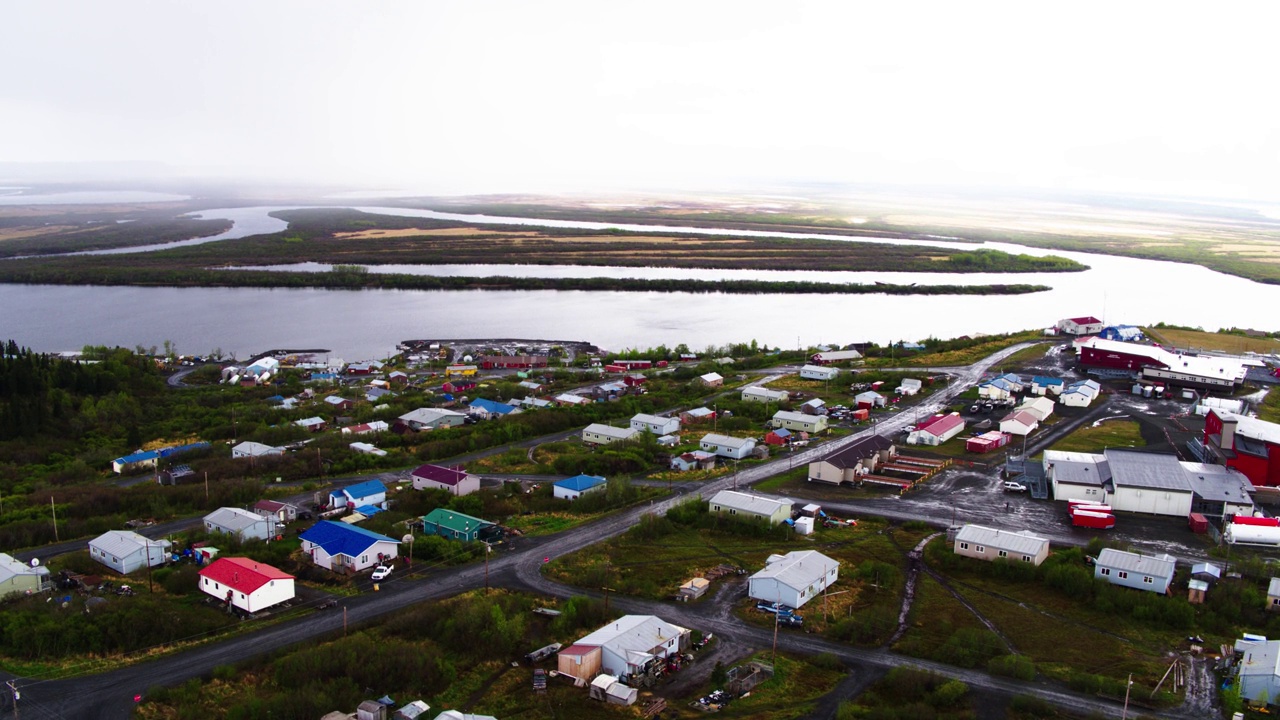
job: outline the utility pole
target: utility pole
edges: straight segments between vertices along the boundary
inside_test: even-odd
[[[344,604],[343,609],[343,623],[344,637],[348,636],[347,635],[347,629],[348,625],[347,616],[347,608]]]
[[[15,720],[18,720],[19,714],[19,709],[18,702],[21,696],[14,680],[6,681],[6,683],[11,690],[13,701],[13,716]]]
[[[1127,720],[1127,708],[1129,701],[1130,690],[1133,683],[1132,680],[1132,673],[1129,673],[1126,688],[1126,692],[1122,714],[1122,720]]]
[[[489,581],[489,555],[491,552],[491,547],[488,542],[484,542],[485,548],[485,589],[487,595],[490,588]]]
[[[209,498],[208,473],[205,470],[204,475],[204,485],[206,497],[207,502]]]
[[[55,542],[59,542],[59,537],[57,525],[56,514],[56,506],[54,503],[54,498],[51,494],[50,501],[52,514],[53,528],[55,535]]]

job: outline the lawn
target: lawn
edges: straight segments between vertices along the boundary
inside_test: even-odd
[[[1163,344],[1185,349],[1206,350],[1214,350],[1232,353],[1241,353],[1250,352],[1265,354],[1280,352],[1280,340],[1267,337],[1253,337],[1224,333],[1205,332],[1196,330],[1144,327],[1143,332],[1149,337]]]
[[[1140,423],[1134,420],[1112,419],[1099,424],[1086,426],[1077,429],[1052,446],[1052,450],[1095,453],[1099,453],[1108,448],[1143,447],[1147,444],[1140,434]]]

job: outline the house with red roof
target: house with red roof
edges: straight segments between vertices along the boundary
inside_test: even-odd
[[[936,415],[920,423],[915,430],[908,435],[907,443],[937,446],[957,435],[965,429],[965,422],[957,412],[945,415]]]
[[[1069,318],[1060,320],[1056,326],[1057,330],[1063,334],[1080,336],[1087,335],[1095,335],[1102,332],[1104,328],[1104,323],[1095,317],[1091,316],[1080,316],[1082,317]]]
[[[435,489],[443,489],[456,496],[466,495],[480,490],[480,480],[479,476],[468,473],[461,467],[452,468],[430,464],[425,464],[413,470],[411,474],[414,488],[418,490]]]
[[[272,566],[242,557],[224,557],[217,559],[199,571],[199,586],[202,591],[247,613],[254,613],[295,598],[294,577]]]

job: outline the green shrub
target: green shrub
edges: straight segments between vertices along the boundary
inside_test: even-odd
[[[998,656],[988,661],[987,668],[990,673],[1014,678],[1025,681],[1035,680],[1036,672],[1035,665],[1030,659],[1021,655],[1011,654]]]

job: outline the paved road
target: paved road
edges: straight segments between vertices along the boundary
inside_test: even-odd
[[[125,718],[130,714],[134,696],[155,685],[173,685],[211,672],[215,667],[342,632],[344,622],[355,624],[374,621],[412,604],[448,597],[485,584],[484,564],[433,572],[428,582],[397,578],[382,585],[383,591],[346,600],[344,608],[311,613],[254,632],[102,674],[55,681],[16,679],[22,693],[21,716],[25,718]],[[583,591],[549,582],[539,572],[544,558],[571,553],[627,531],[645,513],[663,513],[687,495],[681,493],[667,499],[621,512],[552,537],[521,539],[513,549],[489,562],[489,581],[518,584],[563,598]],[[1047,684],[1025,684],[939,664],[902,657],[885,651],[854,648],[809,635],[788,633],[779,637],[779,648],[801,653],[832,652],[852,667],[881,671],[889,666],[915,666],[962,679],[973,686],[1007,694],[1033,694],[1060,706],[1116,717],[1121,713],[1117,704],[1075,694]],[[649,602],[631,598],[615,598],[618,607],[635,612],[661,613],[677,622],[713,632],[736,643],[762,648],[771,645],[771,632],[741,624],[724,612],[714,615],[703,609]],[[742,470],[735,481],[747,485],[785,471],[794,462],[810,462],[874,432],[867,430],[787,458]],[[956,381],[921,404],[923,412],[934,412],[942,408],[992,366],[1025,346],[1009,348],[957,373]],[[901,413],[878,424],[879,432],[894,432],[910,425],[912,413]],[[733,476],[702,484],[701,493],[708,495],[733,486]],[[14,717],[12,708],[6,708],[0,717]],[[0,680],[14,679],[0,674]]]

